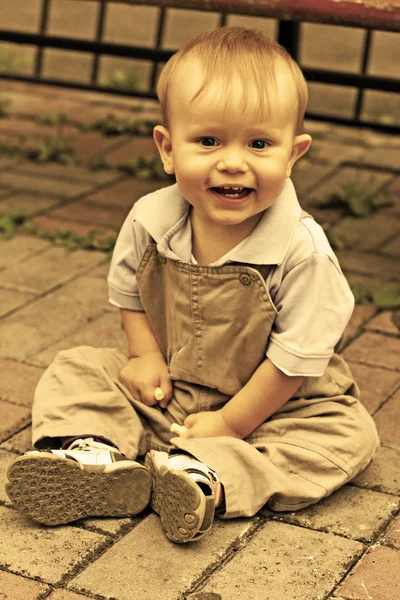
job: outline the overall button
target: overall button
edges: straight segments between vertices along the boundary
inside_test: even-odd
[[[165,264],[167,261],[166,257],[162,256],[164,255],[158,254],[158,259],[161,263]]]
[[[252,281],[251,280],[251,276],[246,273],[242,273],[239,277],[239,281],[240,281],[242,285],[247,286],[251,285]]]

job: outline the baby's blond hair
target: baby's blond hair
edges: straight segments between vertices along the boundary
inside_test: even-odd
[[[215,29],[201,34],[188,42],[168,60],[159,78],[157,85],[157,94],[161,104],[164,127],[169,128],[169,98],[170,84],[179,66],[188,58],[194,57],[199,60],[204,70],[204,81],[202,86],[192,99],[193,102],[207,87],[209,83],[216,80],[227,93],[227,98],[231,89],[233,72],[238,75],[243,86],[243,110],[249,109],[247,90],[253,85],[258,92],[259,104],[258,108],[260,116],[264,108],[268,106],[268,90],[271,85],[276,89],[276,68],[277,60],[282,59],[289,67],[293,76],[297,91],[297,100],[295,109],[297,109],[296,134],[303,132],[303,121],[308,98],[307,84],[299,67],[286,50],[276,42],[264,36],[262,32],[255,29],[234,26]]]

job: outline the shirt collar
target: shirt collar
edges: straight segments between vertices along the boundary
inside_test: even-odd
[[[281,264],[286,254],[300,218],[301,210],[291,179],[286,179],[282,192],[272,206],[266,210],[252,234],[213,265],[219,265],[228,262],[240,262],[252,264]],[[190,220],[188,216],[190,205],[180,192],[177,183],[146,196],[137,203],[135,218],[147,231],[157,244],[159,252],[169,258],[186,262],[191,262],[191,229]]]

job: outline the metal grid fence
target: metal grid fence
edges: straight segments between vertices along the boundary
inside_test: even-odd
[[[33,82],[135,97],[156,99],[155,88],[160,64],[165,63],[175,51],[166,50],[162,47],[168,8],[159,5],[155,40],[152,48],[133,45],[117,44],[104,41],[104,33],[107,16],[108,0],[98,0],[95,34],[93,41],[52,35],[48,35],[49,13],[52,0],[42,0],[40,22],[37,33],[31,33],[0,29],[0,41],[36,47],[33,72],[32,76],[26,76],[9,73],[0,74],[0,78],[13,80]],[[374,30],[364,28],[364,35],[361,65],[358,73],[343,72],[329,69],[303,68],[305,78],[311,82],[356,88],[357,92],[352,116],[348,118],[320,113],[316,114],[308,112],[307,118],[382,130],[394,133],[400,133],[400,127],[361,119],[365,90],[375,90],[396,93],[400,93],[400,79],[369,75],[368,68],[371,52],[371,46]],[[151,61],[152,66],[146,90],[119,89],[99,83],[99,71],[100,59],[104,56],[126,58]],[[91,69],[90,80],[86,84],[51,78],[43,76],[43,54],[46,49],[56,49],[74,52],[83,52],[91,56]],[[278,22],[277,41],[285,47],[298,62],[301,34],[301,22],[282,20]],[[228,12],[221,12],[219,16],[219,27],[227,25]]]

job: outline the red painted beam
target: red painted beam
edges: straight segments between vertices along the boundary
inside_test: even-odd
[[[153,5],[162,7],[181,8],[268,17],[286,20],[303,21],[362,27],[383,30],[400,31],[400,0],[108,0],[112,2],[125,3],[136,5]]]

